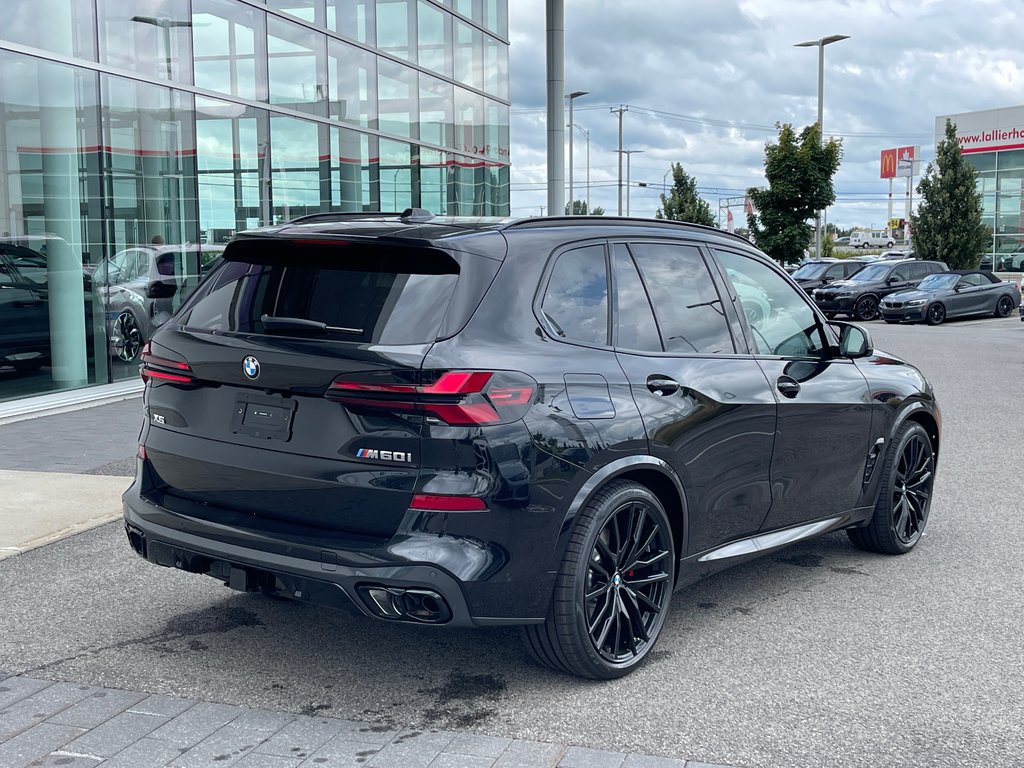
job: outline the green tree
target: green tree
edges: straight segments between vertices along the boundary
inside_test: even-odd
[[[799,262],[812,237],[813,229],[809,222],[817,212],[832,204],[835,199],[833,179],[842,159],[842,141],[832,138],[822,144],[820,126],[816,123],[803,129],[798,137],[791,124],[777,124],[779,132],[777,143],[767,142],[765,149],[765,173],[769,186],[765,188],[752,188],[747,191],[755,211],[748,214],[748,224],[757,246],[782,265]]]
[[[570,213],[570,203],[567,202],[565,206],[565,215],[584,215],[603,216],[605,212],[602,206],[596,206],[592,209],[588,209],[588,203],[584,200],[574,200],[572,203],[572,209]]]
[[[921,197],[916,214],[911,214],[911,230],[915,253],[921,258],[943,261],[952,269],[973,269],[978,267],[983,254],[991,243],[991,232],[982,222],[982,196],[976,185],[977,171],[963,157],[956,134],[956,126],[947,118],[945,128],[945,138],[936,145],[936,163],[929,163],[917,189]]]
[[[821,258],[831,258],[835,257],[835,235],[831,232],[827,232],[822,239],[822,249]]]
[[[708,203],[698,196],[695,179],[686,173],[680,163],[673,163],[671,169],[673,180],[673,184],[668,196],[660,194],[661,206],[655,213],[655,218],[696,223],[711,226],[715,226],[715,221]]]

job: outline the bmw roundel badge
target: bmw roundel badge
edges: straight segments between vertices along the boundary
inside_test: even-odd
[[[260,373],[260,362],[253,356],[247,356],[243,361],[242,365],[245,376],[250,379],[257,379]]]

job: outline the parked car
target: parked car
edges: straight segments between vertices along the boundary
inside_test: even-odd
[[[45,289],[25,277],[9,254],[10,246],[0,246],[0,368],[7,367],[19,371],[36,370],[48,361],[50,352],[49,315]]]
[[[933,274],[922,281],[915,290],[890,294],[881,303],[881,315],[887,323],[910,322],[926,322],[930,325],[938,325],[948,318],[976,315],[993,315],[997,317],[1008,317],[1022,300],[1017,284],[997,278],[992,273],[975,270],[957,270],[949,272]]]
[[[888,250],[881,253],[879,257],[882,260],[899,260],[912,259],[916,258],[915,252],[912,250]]]
[[[847,279],[864,267],[865,262],[852,259],[842,260],[819,260],[806,262],[791,274],[793,278],[809,295],[817,288],[825,286],[837,280]]]
[[[223,245],[188,244],[184,245],[149,245],[125,249],[100,262],[93,274],[93,282],[105,309],[110,356],[130,363],[136,359],[143,345],[158,327],[166,321],[196,287],[200,279],[224,250]]]
[[[49,266],[46,255],[26,246],[4,240],[0,242],[0,368],[11,368],[20,372],[29,372],[37,370],[51,361],[51,342]],[[84,316],[86,352],[89,356],[93,348],[92,333],[92,310],[91,279],[75,265],[74,270],[82,279],[82,311]]]
[[[850,246],[850,236],[841,236],[843,237],[836,238],[833,245],[840,246]]]
[[[839,314],[849,315],[860,321],[867,321],[877,318],[880,299],[890,294],[913,288],[927,276],[935,273],[948,271],[948,267],[942,262],[905,260],[901,261],[878,261],[868,265],[846,280],[834,282],[829,286],[814,290],[813,297],[819,309],[831,318]]]
[[[469,627],[521,626],[532,657],[555,670],[603,680],[625,675],[649,656],[665,626],[672,593],[715,571],[800,541],[844,528],[855,546],[875,552],[904,554],[918,545],[928,519],[942,421],[931,388],[917,368],[873,348],[868,332],[848,323],[829,323],[784,271],[740,237],[706,227],[669,221],[579,217],[526,219],[437,218],[413,209],[400,216],[286,225],[238,234],[220,263],[142,352],[145,414],[136,479],[123,497],[126,532],[133,550],[154,564],[210,576],[237,590],[276,594],[319,605],[348,606],[379,621]],[[744,311],[738,280],[767,297],[767,315],[751,323]]]

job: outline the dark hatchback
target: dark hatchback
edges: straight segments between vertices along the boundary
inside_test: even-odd
[[[911,289],[930,275],[949,270],[944,263],[935,261],[902,260],[898,261],[880,261],[869,264],[848,279],[814,291],[813,298],[819,309],[830,317],[840,314],[849,315],[860,321],[869,321],[878,317],[880,301],[889,294]]]
[[[410,211],[401,217],[285,225],[238,235],[221,262],[144,350],[145,412],[136,480],[124,496],[126,530],[133,549],[151,562],[213,577],[235,589],[273,593],[321,605],[344,606],[383,621],[482,627],[521,625],[533,658],[554,669],[595,678],[621,677],[647,657],[662,630],[672,592],[706,575],[804,539],[844,529],[859,548],[896,555],[918,544],[926,525],[939,446],[940,416],[931,388],[914,366],[872,349],[867,332],[846,323],[829,323],[783,271],[739,237],[695,225],[615,218],[444,219]],[[742,304],[755,298],[771,310],[751,324]]]
[[[912,322],[926,322],[930,325],[938,325],[948,318],[987,315],[1007,318],[1021,302],[1020,291],[1015,283],[1001,280],[990,272],[975,270],[958,270],[933,275],[925,279],[914,290],[891,294],[881,303],[881,315],[887,323]]]

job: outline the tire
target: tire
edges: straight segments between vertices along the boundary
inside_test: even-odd
[[[935,460],[933,448],[927,431],[917,422],[906,422],[899,429],[883,466],[879,495],[872,518],[866,526],[846,530],[851,541],[858,549],[886,554],[904,554],[912,550],[920,540],[927,523],[934,480]]]
[[[1008,295],[1002,295],[997,302],[996,308],[994,313],[996,317],[1003,318],[1008,317],[1012,312],[1015,306],[1012,298]]]
[[[144,341],[141,330],[133,313],[128,310],[123,310],[115,319],[111,328],[111,339],[113,343],[114,356],[123,362],[129,363],[135,360],[138,356]]]
[[[875,319],[878,315],[878,300],[874,295],[868,294],[859,298],[855,303],[852,315],[857,320],[863,322],[869,321]]]
[[[944,305],[937,302],[932,304],[927,308],[926,317],[927,324],[933,326],[941,324],[945,320],[946,312]]]
[[[598,491],[581,510],[571,533],[556,580],[546,622],[522,627],[527,650],[538,663],[560,672],[601,680],[620,678],[639,666],[654,646],[663,627],[674,583],[676,562],[670,520],[661,502],[646,488],[634,482],[614,481]],[[639,552],[630,551],[639,545]]]
[[[887,247],[889,248],[893,248],[895,244],[895,242],[891,240],[887,242]]]

